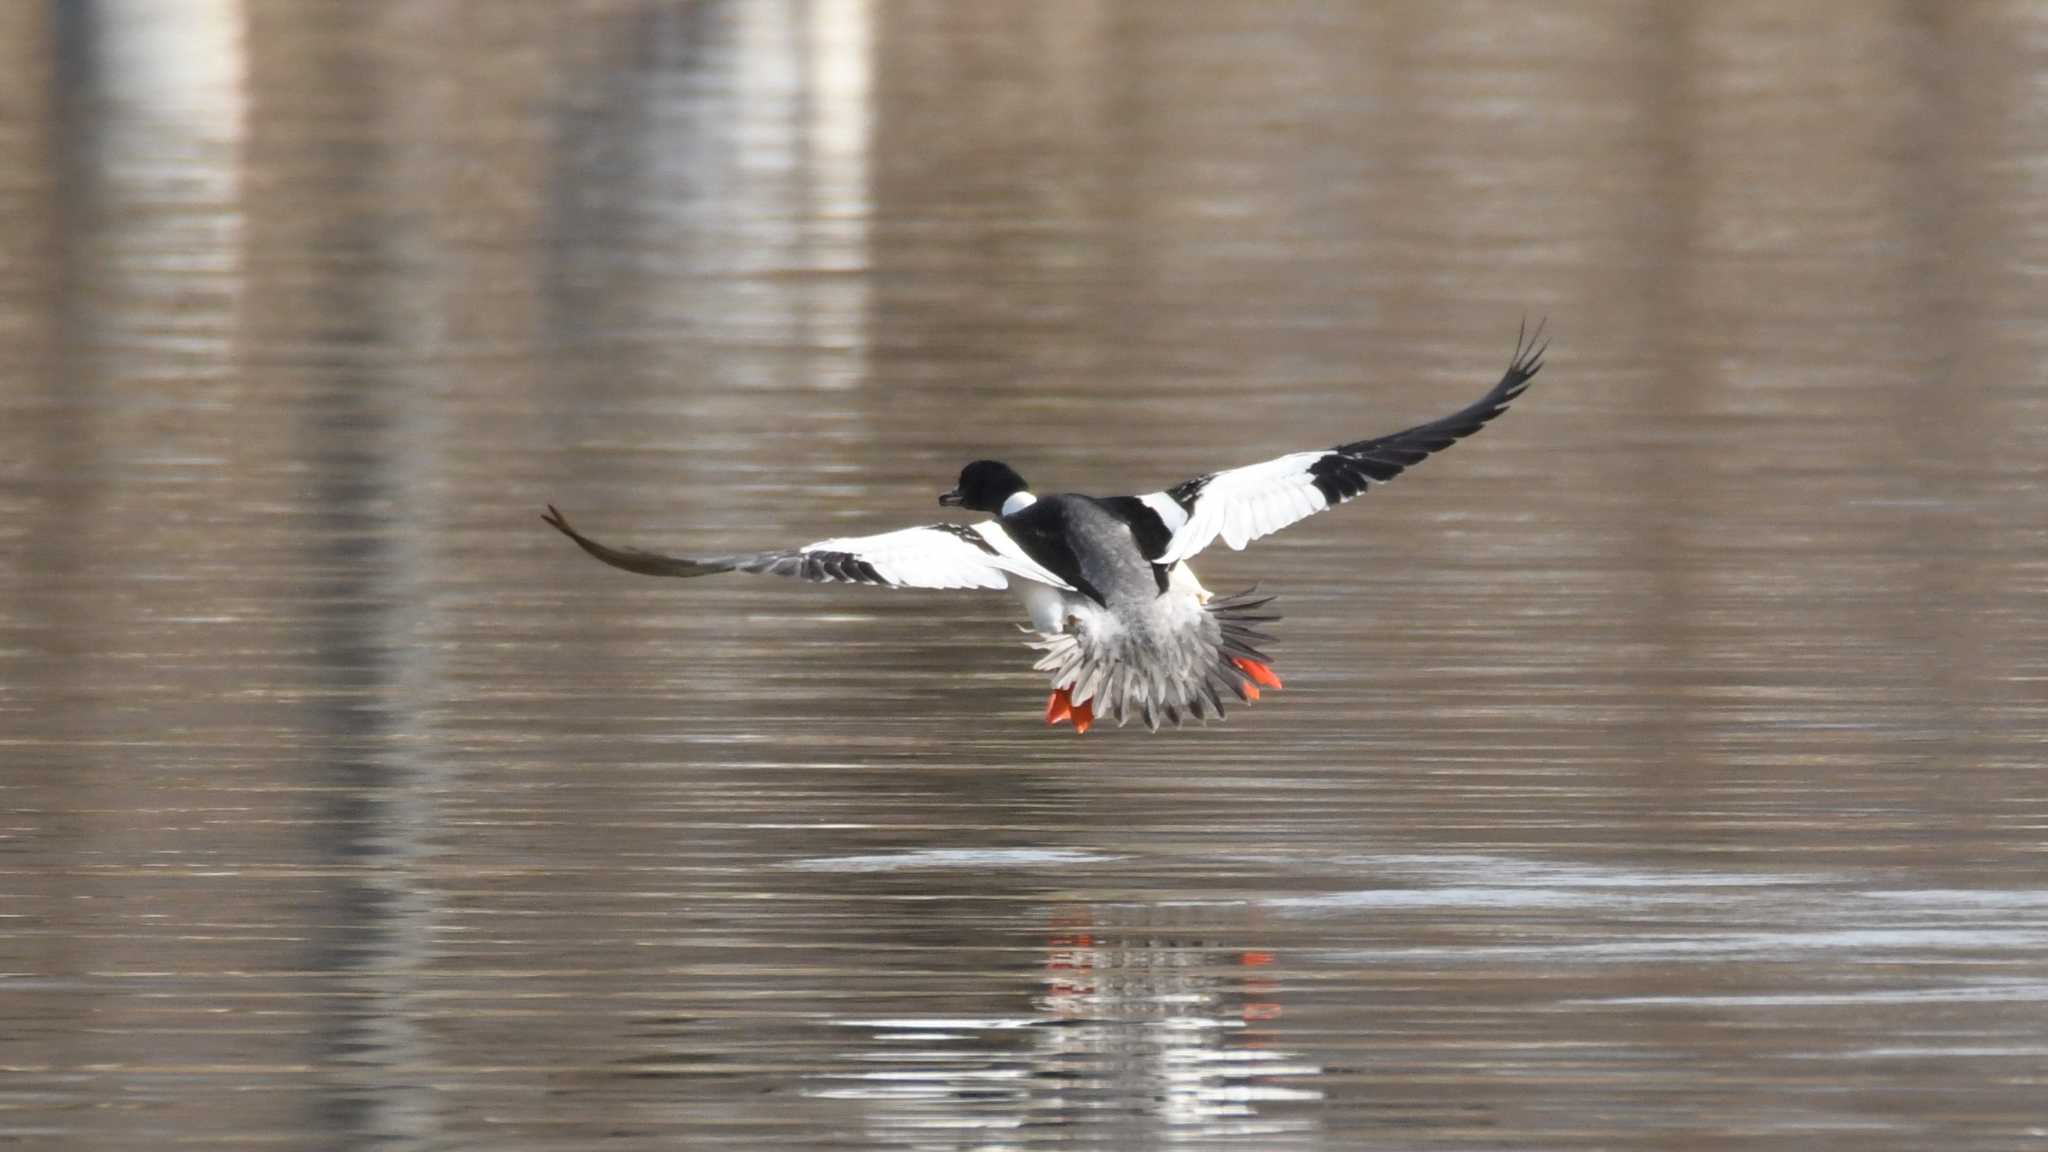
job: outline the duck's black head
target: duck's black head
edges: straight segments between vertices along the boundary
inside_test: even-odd
[[[975,511],[999,513],[1009,497],[1026,489],[1026,482],[1017,472],[1002,462],[990,460],[977,460],[962,469],[956,489],[939,495],[939,504],[947,506],[956,506]]]

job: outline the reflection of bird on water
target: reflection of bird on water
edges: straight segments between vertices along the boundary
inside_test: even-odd
[[[1094,1091],[1121,1099],[1139,1098],[1155,1100],[1159,1118],[1171,1123],[1241,1121],[1271,1132],[1292,1130],[1302,1125],[1259,1115],[1258,1104],[1321,1100],[1322,1092],[1284,1082],[1320,1075],[1322,1069],[1295,1054],[1270,1047],[1268,1023],[1283,1015],[1271,969],[1276,955],[1266,950],[1222,947],[1210,941],[1153,934],[1140,927],[1097,923],[1055,932],[1047,945],[1045,1011],[1064,1026],[1052,1029],[1046,1045],[1070,1062],[1095,1064],[1105,1075]]]
[[[1160,492],[1105,498],[1066,494],[1038,498],[1013,468],[992,459],[970,463],[940,503],[996,516],[973,524],[941,523],[864,537],[827,539],[795,549],[692,559],[606,545],[580,533],[551,505],[544,519],[596,558],[621,569],[649,575],[691,577],[731,571],[774,573],[817,582],[850,582],[898,587],[1014,589],[1023,602],[1053,686],[1046,719],[1085,732],[1098,716],[1148,724],[1223,717],[1225,695],[1249,702],[1282,684],[1259,645],[1272,641],[1258,626],[1279,618],[1259,611],[1271,600],[1244,593],[1214,597],[1197,579],[1186,561],[1219,539],[1234,549],[1352,498],[1478,430],[1506,409],[1542,367],[1541,325],[1532,338],[1521,339],[1502,379],[1482,399],[1448,416],[1389,435],[1306,451],[1197,477]]]
[[[1302,1083],[1323,1074],[1321,1066],[1272,1045],[1272,1021],[1282,1015],[1270,951],[1234,947],[1116,919],[1128,909],[1096,909],[1092,923],[1059,923],[1048,931],[1040,977],[1042,990],[1030,1015],[977,1018],[925,1016],[840,1021],[871,1039],[858,1058],[864,1070],[821,1076],[806,1096],[864,1101],[876,1133],[1012,1130],[1054,1124],[1113,1130],[1124,1147],[1151,1146],[1145,1135],[1163,1126],[1199,1125],[1205,1134],[1274,1141],[1315,1131],[1316,1113],[1273,1108],[1321,1100],[1323,1093]]]

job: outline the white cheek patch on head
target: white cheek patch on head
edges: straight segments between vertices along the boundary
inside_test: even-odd
[[[1007,498],[1001,507],[999,515],[1008,516],[1030,506],[1036,502],[1037,498],[1028,491],[1020,490]]]

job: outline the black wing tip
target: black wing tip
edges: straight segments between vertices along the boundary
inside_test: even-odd
[[[1546,338],[1547,316],[1540,317],[1533,331],[1529,330],[1525,314],[1519,328],[1513,356],[1499,388],[1511,397],[1526,388],[1528,384],[1541,370],[1550,341]]]
[[[599,559],[608,559],[606,554],[616,551],[589,538],[573,527],[555,505],[547,504],[542,520]]]
[[[1352,464],[1368,460],[1382,467],[1385,474],[1369,472],[1358,478],[1358,491],[1342,491],[1343,500],[1351,499],[1371,483],[1384,483],[1425,458],[1474,433],[1506,411],[1541,370],[1550,341],[1546,338],[1547,317],[1542,317],[1531,331],[1525,314],[1519,327],[1511,362],[1500,380],[1483,397],[1453,414],[1390,435],[1334,446],[1330,456]]]
[[[587,537],[574,528],[554,505],[548,504],[541,520],[566,536],[587,554],[611,566],[644,575],[686,577],[708,575],[732,571],[736,567],[725,558],[702,560],[663,555],[635,548],[615,548]]]
[[[550,503],[545,506],[546,510],[541,516],[542,521],[572,539],[580,539],[580,534],[571,525],[555,505]]]

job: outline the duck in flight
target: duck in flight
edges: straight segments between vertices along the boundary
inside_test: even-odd
[[[735,571],[789,576],[813,582],[935,589],[1010,589],[1021,598],[1040,657],[1034,667],[1052,676],[1047,724],[1069,722],[1082,734],[1099,718],[1148,725],[1223,718],[1226,695],[1248,703],[1282,684],[1260,646],[1273,640],[1260,626],[1280,619],[1264,610],[1271,600],[1248,592],[1216,597],[1199,583],[1187,562],[1219,539],[1233,549],[1348,501],[1485,426],[1523,392],[1540,369],[1545,348],[1540,325],[1517,340],[1515,354],[1500,381],[1475,403],[1445,417],[1388,435],[1287,455],[1194,478],[1167,489],[1134,496],[1034,495],[1014,468],[992,459],[969,463],[939,504],[992,515],[978,522],[933,524],[869,536],[827,539],[789,550],[689,558],[603,544],[581,533],[551,504],[543,519],[599,561],[632,572],[653,576],[696,577]]]

